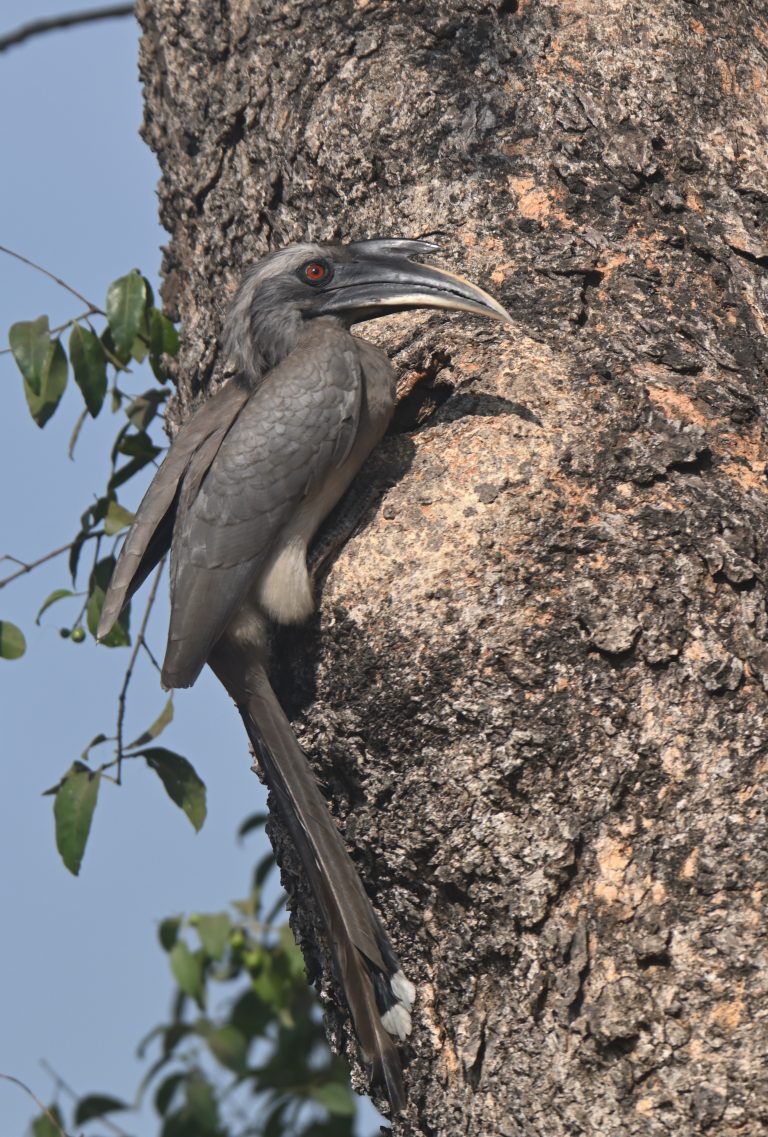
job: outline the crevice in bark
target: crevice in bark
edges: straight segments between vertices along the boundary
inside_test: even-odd
[[[729,243],[729,246],[736,255],[750,263],[758,266],[762,268],[768,268],[768,254],[761,255],[757,255],[735,245]]]
[[[487,1041],[486,1026],[483,1024],[480,1031],[480,1040],[475,1060],[467,1071],[467,1079],[471,1088],[475,1091],[477,1090],[481,1079]]]

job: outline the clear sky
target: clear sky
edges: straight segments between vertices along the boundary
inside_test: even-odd
[[[65,641],[57,633],[72,609],[53,607],[36,629],[33,619],[42,600],[53,588],[70,586],[63,558],[0,592],[0,616],[22,625],[28,639],[28,654],[18,662],[0,661],[2,736],[0,774],[0,1072],[20,1078],[44,1101],[50,1100],[54,1083],[39,1063],[44,1059],[79,1093],[98,1091],[131,1098],[145,1069],[134,1056],[137,1042],[166,1013],[172,988],[166,961],[154,934],[160,918],[179,912],[215,910],[248,892],[251,868],[262,852],[253,836],[239,846],[234,833],[245,815],[264,807],[262,788],[249,770],[249,757],[238,717],[215,681],[208,674],[176,699],[176,718],[160,741],[190,758],[208,786],[208,820],[199,835],[167,798],[155,776],[138,763],[127,770],[123,788],[103,785],[83,866],[77,879],[65,870],[55,850],[51,798],[43,796],[99,730],[111,734],[127,652]],[[157,165],[138,135],[142,107],[136,64],[137,30],[133,21],[122,19],[52,33],[0,54],[0,154],[0,242],[45,266],[102,306],[108,282],[137,266],[156,286],[163,233],[156,218]],[[102,411],[103,422],[87,423],[73,463],[67,457],[67,440],[82,403],[75,389],[68,390],[54,419],[41,432],[27,413],[20,378],[8,354],[0,357],[0,551],[29,561],[72,539],[81,513],[105,481],[105,440],[117,433],[118,420]],[[47,313],[53,326],[79,313],[78,301],[29,268],[0,255],[0,338],[12,323]],[[133,738],[154,719],[165,701],[154,674],[141,667],[131,693],[127,733]],[[0,1137],[21,1137],[36,1109],[18,1088],[0,1080]],[[4,0],[0,17],[0,34],[36,17],[74,10],[74,0]],[[149,1111],[127,1127],[138,1137],[148,1137],[157,1130]],[[160,653],[167,608],[163,599],[150,640]]]

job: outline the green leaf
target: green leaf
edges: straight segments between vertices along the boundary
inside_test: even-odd
[[[222,958],[227,947],[232,926],[230,918],[226,913],[199,915],[196,927],[202,946],[210,957],[217,960]]]
[[[151,389],[133,399],[127,408],[126,414],[132,424],[143,431],[156,416],[160,408],[168,398],[168,392],[155,389]]]
[[[76,583],[76,578],[80,555],[85,541],[86,535],[85,531],[81,531],[75,538],[72,543],[68,559],[68,566],[73,584]]]
[[[258,863],[254,875],[254,887],[259,890],[269,874],[276,866],[276,862],[274,854],[271,850],[263,856]]]
[[[168,795],[185,813],[195,829],[199,831],[206,817],[206,788],[189,761],[185,758],[167,749],[154,747],[140,752],[151,769],[157,773]]]
[[[188,1076],[186,1088],[187,1110],[199,1128],[200,1134],[213,1134],[217,1132],[219,1124],[219,1113],[215,1093],[211,1084],[200,1071],[195,1071]]]
[[[53,1103],[48,1107],[47,1113],[40,1114],[32,1123],[31,1129],[33,1137],[61,1137],[66,1132],[61,1112],[57,1104]]]
[[[80,1125],[96,1118],[102,1118],[110,1113],[126,1110],[130,1108],[126,1103],[109,1095],[91,1094],[79,1100],[74,1115],[74,1125]]]
[[[95,418],[100,412],[107,390],[107,379],[106,358],[102,344],[98,336],[91,330],[75,324],[72,329],[69,342],[69,353],[75,380],[82,394],[89,413]]]
[[[335,1082],[312,1088],[312,1097],[330,1113],[336,1116],[353,1116],[356,1108],[352,1093],[348,1086]]]
[[[116,448],[117,452],[130,457],[145,458],[150,462],[161,453],[161,448],[155,445],[146,431],[140,430],[125,435],[121,438]]]
[[[165,704],[160,714],[146,731],[143,732],[134,742],[130,743],[127,749],[132,749],[145,745],[160,735],[173,719],[174,712],[173,695],[171,694]]]
[[[164,1116],[171,1105],[177,1089],[184,1080],[186,1075],[182,1073],[174,1073],[165,1078],[160,1084],[155,1092],[154,1103],[156,1111],[160,1116]]]
[[[40,625],[41,617],[48,608],[58,601],[65,598],[73,597],[75,593],[68,589],[57,589],[51,592],[43,603],[38,612],[35,621],[36,625]]]
[[[281,960],[287,971],[295,978],[303,980],[305,972],[305,965],[303,955],[296,942],[290,925],[286,923],[281,926],[279,930],[280,945],[282,949]]]
[[[86,609],[87,624],[90,632],[95,637],[106,593],[115,565],[115,558],[111,556],[99,561],[94,567],[89,584],[89,593]],[[129,627],[129,607],[122,612],[114,626],[101,642],[110,647],[127,646],[130,642]]]
[[[175,1022],[164,1029],[160,1029],[163,1041],[163,1055],[167,1058],[172,1056],[181,1042],[185,1040],[192,1032],[192,1027],[185,1023],[179,1022]],[[144,1057],[140,1052],[139,1056]]]
[[[134,340],[142,324],[147,300],[146,282],[143,277],[135,270],[111,283],[107,291],[106,308],[109,328],[118,358],[128,360]]]
[[[270,815],[265,812],[252,814],[242,822],[237,831],[237,838],[242,839],[252,831],[263,828],[268,820]]]
[[[166,952],[169,952],[177,942],[179,930],[181,926],[181,919],[178,917],[170,917],[162,920],[158,928],[158,934],[161,945]]]
[[[246,1038],[250,1039],[263,1035],[272,1024],[273,1018],[271,1011],[253,991],[248,988],[236,1002],[230,1014],[230,1021]]]
[[[81,758],[84,762],[89,760],[90,753],[91,749],[108,741],[110,741],[109,737],[102,733],[100,733],[96,736],[95,736],[81,754]]]
[[[149,313],[150,345],[150,365],[156,378],[163,383],[168,382],[168,376],[163,365],[162,356],[175,357],[178,352],[179,344],[179,335],[173,324],[157,308],[152,308]]]
[[[236,1073],[245,1072],[248,1047],[248,1041],[233,1025],[226,1025],[219,1027],[212,1027],[206,1022],[198,1025],[198,1032],[204,1039],[215,1058],[226,1068]]]
[[[109,504],[104,522],[104,531],[107,536],[113,536],[131,524],[134,518],[134,514],[120,505],[118,502],[113,500]]]
[[[254,993],[275,1013],[279,1015],[286,1009],[285,986],[280,977],[271,966],[269,956],[264,954],[258,964],[259,969],[255,974],[251,973],[251,987]]]
[[[134,339],[131,348],[131,356],[137,363],[142,363],[148,354],[148,348],[146,339],[142,334],[138,334]]]
[[[9,342],[13,356],[29,390],[37,397],[42,391],[43,377],[50,345],[50,337],[48,317],[44,315],[35,320],[15,323],[9,330]]]
[[[285,1137],[285,1132],[284,1115],[288,1108],[288,1103],[283,1099],[270,1114],[264,1127],[263,1133],[263,1137]]]
[[[181,991],[198,1002],[202,1007],[204,993],[202,960],[199,954],[191,952],[184,940],[177,940],[169,953],[169,960],[172,973]]]
[[[179,344],[179,335],[173,323],[157,308],[151,308],[149,320],[150,328],[150,352],[156,356],[166,355],[173,356],[177,355]]]
[[[83,426],[88,416],[89,411],[85,407],[81,412],[77,419],[71,434],[67,450],[68,456],[73,461],[76,446]]]
[[[107,325],[103,331],[100,337],[101,344],[107,359],[118,371],[129,371],[127,364],[130,359],[130,350],[124,354],[119,353],[110,329]],[[119,408],[119,400],[117,408],[114,404],[114,395],[113,398],[113,411]]]
[[[166,1117],[160,1133],[160,1137],[208,1137],[200,1131],[196,1120],[189,1116],[185,1108],[169,1113]]]
[[[90,770],[80,762],[75,762],[62,781],[54,799],[54,812],[57,848],[65,865],[72,874],[78,875],[89,834],[99,788],[100,774]]]
[[[19,659],[26,651],[26,642],[22,631],[14,624],[8,621],[0,621],[0,658],[11,660]]]
[[[121,486],[147,465],[151,458],[144,456],[140,457],[134,458],[115,471],[108,483],[108,491],[111,495]]]
[[[66,387],[68,367],[66,355],[59,339],[49,342],[48,352],[40,377],[40,393],[35,392],[25,377],[24,382],[25,393],[30,412],[37,425],[42,428],[55,412]]]
[[[283,914],[286,906],[287,898],[284,891],[281,889],[264,917],[263,923],[268,926],[272,925],[278,914]]]

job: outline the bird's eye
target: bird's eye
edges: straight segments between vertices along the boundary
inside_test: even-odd
[[[300,271],[302,279],[309,283],[314,285],[319,284],[330,279],[331,273],[331,269],[328,263],[324,261],[315,260],[305,264]]]

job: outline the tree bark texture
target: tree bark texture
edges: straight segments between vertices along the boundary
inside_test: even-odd
[[[410,1111],[393,1126],[399,1137],[754,1135],[768,1131],[768,967],[765,922],[768,693],[766,366],[768,311],[768,15],[764,2],[582,0],[265,2],[141,0],[147,139],[161,162],[160,212],[171,237],[164,262],[166,304],[184,327],[174,422],[224,373],[217,340],[226,303],[245,263],[292,239],[424,234],[442,229],[447,263],[496,293],[518,321],[516,333],[466,317],[402,316],[362,330],[392,353],[407,393],[395,426],[366,471],[384,493],[330,572],[315,626],[276,643],[277,676],[370,891],[419,991],[415,1032],[406,1053]],[[294,916],[312,974],[334,991],[307,915]],[[355,1055],[344,1013],[330,1001],[327,1021],[334,1041]]]

